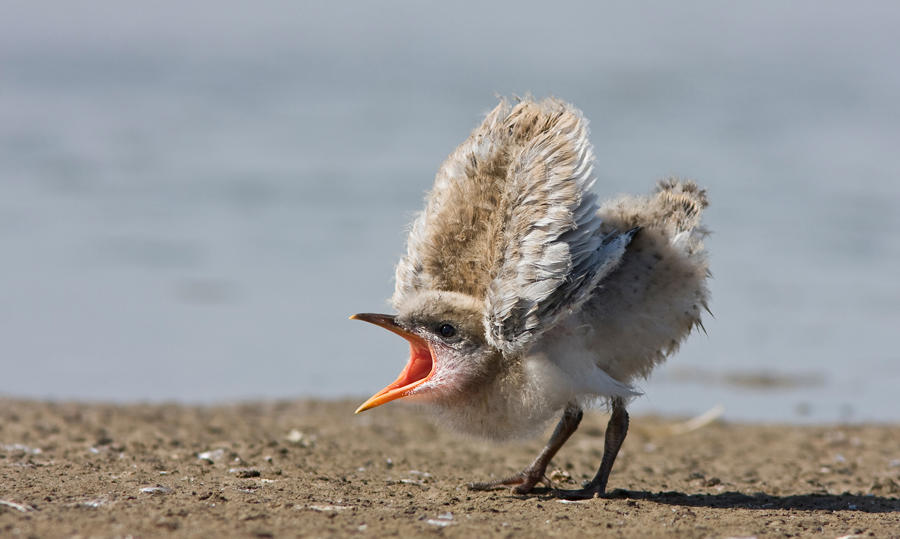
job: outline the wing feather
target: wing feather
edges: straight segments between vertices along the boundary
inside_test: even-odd
[[[594,181],[592,148],[588,140],[587,122],[576,109],[558,100],[547,100],[541,103],[523,103],[516,107],[507,119],[508,129],[514,133],[532,126],[531,136],[511,158],[508,181],[508,203],[498,268],[488,288],[485,322],[489,343],[507,353],[515,353],[528,347],[542,333],[553,327],[561,318],[579,309],[590,297],[599,280],[618,263],[633,232],[603,236],[599,231],[601,222],[597,214],[597,198],[591,191]]]
[[[406,254],[397,266],[393,305],[398,308],[422,290],[445,290],[463,293],[484,301],[484,323],[488,342],[508,354],[525,349],[543,332],[553,327],[561,318],[580,308],[602,277],[616,266],[632,234],[602,235],[596,196],[591,191],[594,181],[592,147],[588,139],[587,122],[576,108],[554,98],[538,102],[527,97],[513,107],[503,100],[441,166],[422,212],[417,215],[410,228]]]

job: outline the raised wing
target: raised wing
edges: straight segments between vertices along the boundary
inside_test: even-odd
[[[489,342],[508,354],[527,348],[542,333],[553,327],[560,319],[577,310],[587,301],[600,279],[617,265],[634,231],[601,236],[595,195],[591,192],[593,157],[586,124],[579,111],[562,101],[548,100],[541,103],[525,102],[518,105],[506,119],[506,127],[513,138],[523,141],[509,162],[504,224],[499,247],[499,262],[486,297],[485,325]]]
[[[451,290],[484,300],[486,337],[492,345],[510,354],[526,347],[541,333],[552,327],[562,316],[579,308],[588,299],[600,279],[618,263],[632,233],[601,235],[595,194],[591,193],[593,158],[586,122],[579,111],[561,100],[549,99],[537,102],[528,97],[513,107],[503,100],[441,166],[423,211],[413,221],[407,243],[407,253],[397,266],[393,305],[399,309],[421,290]]]

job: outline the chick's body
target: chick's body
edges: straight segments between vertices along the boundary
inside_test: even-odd
[[[603,464],[593,487],[576,496],[602,495],[611,463],[628,428],[624,402],[640,393],[630,383],[651,373],[700,322],[700,312],[707,307],[707,267],[700,214],[707,204],[706,194],[692,182],[662,181],[651,197],[622,197],[598,207],[593,191],[593,158],[585,121],[574,107],[554,98],[537,102],[527,98],[513,107],[502,101],[441,167],[425,207],[412,224],[405,255],[398,265],[393,303],[398,315],[355,315],[404,336],[411,344],[411,359],[399,380],[362,405],[360,411],[405,396],[430,404],[443,423],[460,432],[498,441],[532,435],[563,410],[563,418],[547,448],[533,465],[514,478],[474,486],[480,488],[513,485],[525,493],[541,480],[548,461],[577,427],[582,408],[601,398],[610,401],[614,411]]]

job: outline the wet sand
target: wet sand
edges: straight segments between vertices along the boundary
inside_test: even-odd
[[[546,438],[502,447],[463,439],[434,426],[422,411],[395,403],[355,416],[356,401],[300,401],[207,407],[54,403],[0,398],[0,537],[277,537],[583,537],[599,535],[613,537],[900,537],[900,426],[833,426],[807,427],[713,423],[686,432],[679,421],[633,416],[630,432],[609,481],[616,498],[562,504],[546,488],[524,497],[506,491],[470,492],[465,483],[518,472],[537,454]],[[592,412],[552,464],[553,477],[562,488],[573,488],[594,474],[601,457],[606,417]]]

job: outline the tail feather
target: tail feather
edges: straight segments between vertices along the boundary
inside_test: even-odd
[[[666,224],[674,228],[676,235],[685,232],[691,231],[700,226],[701,214],[704,209],[708,207],[709,203],[706,190],[698,187],[696,183],[690,180],[682,181],[676,178],[669,178],[658,181],[656,188],[655,203]]]

